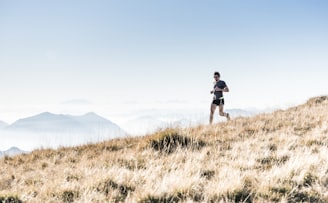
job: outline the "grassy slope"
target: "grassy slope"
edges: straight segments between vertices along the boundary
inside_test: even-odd
[[[27,155],[22,155],[11,158],[7,157],[0,159],[0,198],[10,195],[16,196],[25,202],[161,202],[266,202],[328,202],[328,97],[318,97],[309,100],[306,104],[270,114],[263,114],[249,118],[238,118],[211,126],[202,126],[186,129],[167,129],[145,137],[119,139],[91,145],[55,150],[37,150]]]

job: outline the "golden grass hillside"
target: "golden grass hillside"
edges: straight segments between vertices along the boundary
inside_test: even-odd
[[[323,96],[311,99],[305,104],[285,110],[281,110],[268,114],[263,114],[248,118],[236,118],[230,121],[210,126],[202,126],[185,129],[167,129],[148,136],[142,137],[119,139],[101,143],[69,148],[63,148],[56,150],[36,150],[29,154],[12,157],[5,157],[0,160],[0,202],[11,199],[11,202],[147,202],[151,203],[162,202],[328,202],[328,96]]]

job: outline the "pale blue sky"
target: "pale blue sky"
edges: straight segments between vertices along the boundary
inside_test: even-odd
[[[114,113],[125,113],[131,108],[179,108],[185,104],[191,108],[203,108],[208,110],[213,71],[219,71],[231,90],[226,96],[226,108],[267,107],[303,101],[312,96],[328,93],[328,2],[324,0],[216,0],[166,0],[158,1],[148,0],[68,1],[0,0],[0,120],[11,122],[20,117],[47,111],[62,113],[71,113],[74,103],[69,107],[65,106],[67,101],[85,101],[86,105],[74,105],[81,113],[85,111],[95,111],[108,117]]]

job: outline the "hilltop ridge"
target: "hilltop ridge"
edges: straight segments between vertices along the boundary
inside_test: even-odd
[[[122,138],[104,142],[76,147],[62,148],[56,150],[40,149],[27,154],[0,159],[0,173],[4,174],[0,179],[0,198],[13,194],[25,202],[210,202],[328,202],[328,156],[328,96],[321,96],[310,99],[304,104],[284,110],[279,110],[272,113],[261,114],[247,118],[240,117],[227,122],[190,128],[182,128],[164,129],[153,134],[142,137]]]

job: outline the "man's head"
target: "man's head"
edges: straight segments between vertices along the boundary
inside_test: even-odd
[[[220,73],[218,72],[214,72],[214,78],[217,82],[220,78]]]

